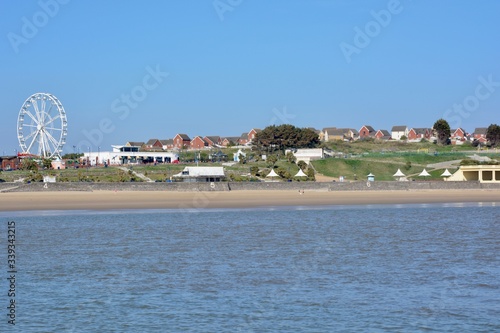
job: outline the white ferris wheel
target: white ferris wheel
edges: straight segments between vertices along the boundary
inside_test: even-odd
[[[18,140],[23,153],[36,155],[43,158],[61,157],[62,148],[66,142],[67,130],[67,120],[65,111],[60,101],[54,95],[46,93],[36,93],[27,98],[20,110],[17,125]]]

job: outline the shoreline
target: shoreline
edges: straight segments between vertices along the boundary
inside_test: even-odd
[[[463,203],[500,203],[500,190],[490,189],[468,189],[463,191],[451,190],[366,191],[325,191],[305,190],[303,194],[294,190],[279,190],[269,191],[263,190],[216,192],[183,192],[161,191],[109,191],[103,190],[97,191],[33,192],[8,192],[0,193],[0,212],[62,210],[95,210],[99,211],[129,209],[169,209],[192,210],[210,208],[250,208],[288,206],[326,206],[369,205],[424,204]]]

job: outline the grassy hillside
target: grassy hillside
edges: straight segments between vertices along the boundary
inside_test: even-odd
[[[439,176],[445,170],[441,169],[434,171],[428,166],[431,164],[452,161],[458,161],[475,154],[500,160],[499,151],[494,149],[480,151],[468,144],[460,146],[440,146],[429,142],[419,143],[407,143],[394,141],[384,142],[367,140],[369,141],[344,142],[338,141],[323,144],[335,152],[341,152],[341,158],[330,158],[313,162],[314,168],[325,176],[336,177],[343,176],[352,181],[355,177],[359,180],[364,180],[369,173],[375,174],[375,180],[394,180],[393,174],[399,169],[408,176],[417,179],[422,179],[417,176],[425,167],[431,176],[426,179],[443,179]],[[453,173],[458,167],[448,167],[449,171]]]
[[[373,173],[376,180],[395,180],[392,176],[398,168],[409,177],[420,179],[417,175],[425,168],[433,175],[428,179],[441,179],[442,169],[434,171],[427,165],[441,162],[461,160],[473,154],[478,154],[500,160],[499,151],[494,149],[480,151],[468,145],[458,146],[439,146],[428,142],[420,143],[407,143],[394,141],[386,142],[372,142],[368,140],[349,143],[339,141],[322,144],[343,158],[329,158],[313,162],[316,171],[326,176],[335,177],[343,176],[348,180],[365,180],[368,173]],[[69,181],[73,182],[86,181],[103,182],[141,180],[127,171],[123,171],[115,167],[94,167],[89,169],[83,168],[78,169],[70,168],[63,170],[40,170],[40,175],[57,175],[59,181]],[[155,181],[164,181],[175,174],[179,173],[186,165],[195,166],[195,162],[184,164],[132,165],[132,170],[145,175]],[[266,161],[256,161],[252,156],[257,157],[255,152],[247,151],[248,157],[253,161],[243,164],[235,164],[231,166],[225,166],[226,175],[234,179],[248,180],[251,167],[259,166],[262,178],[270,171]],[[29,171],[4,171],[0,173],[0,179],[11,182],[20,178],[30,177]],[[293,176],[298,170],[297,165],[289,162],[283,157],[276,163],[276,167],[280,167]],[[193,160],[197,155],[193,152],[189,151],[182,154],[185,160]],[[221,166],[221,163],[199,163],[200,166]],[[231,156],[237,149],[228,149],[222,151]],[[452,167],[448,170],[453,173],[457,167]]]
[[[397,171],[398,167],[406,175],[416,179],[420,179],[422,178],[417,176],[426,166],[415,165],[409,157],[408,160],[412,163],[410,167],[406,162],[400,162],[388,160],[369,161],[362,158],[358,159],[343,159],[331,158],[322,160],[314,161],[313,164],[316,170],[323,175],[337,178],[341,176],[348,180],[364,180],[369,173],[375,174],[375,180],[382,180],[386,181],[390,180],[394,180],[393,174]],[[437,170],[432,172],[428,170],[431,176],[426,179],[442,179],[440,176],[444,170]],[[449,171],[453,173],[457,168],[449,168]]]

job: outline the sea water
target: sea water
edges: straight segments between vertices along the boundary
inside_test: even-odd
[[[42,212],[1,213],[2,227],[0,244],[7,257],[7,221],[16,221],[16,326],[8,325],[7,262],[2,259],[0,291],[0,331],[11,329],[21,332],[489,332],[500,331],[500,209],[492,205],[414,205],[305,208],[301,207],[236,210],[156,210],[109,212]]]

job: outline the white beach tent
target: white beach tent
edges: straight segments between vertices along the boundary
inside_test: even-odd
[[[418,175],[422,177],[427,177],[431,176],[426,170],[424,167],[423,171]]]
[[[400,169],[398,169],[396,173],[392,176],[398,178],[399,182],[400,181],[406,180],[406,175],[402,173]]]
[[[400,169],[396,170],[398,171],[392,176],[395,177],[405,177],[405,174],[402,173]]]
[[[448,170],[447,168],[441,175],[441,177],[450,177],[452,175]]]
[[[278,173],[277,175],[276,173],[273,168],[271,171],[266,177],[279,177]]]
[[[299,170],[295,176],[296,177],[307,177],[307,175],[301,170],[303,169],[299,169]]]

